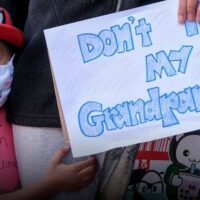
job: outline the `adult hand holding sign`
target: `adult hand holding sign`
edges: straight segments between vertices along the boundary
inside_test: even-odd
[[[199,23],[200,21],[200,10],[199,1],[197,0],[179,0],[178,18],[179,23],[184,23],[186,19],[187,20],[192,21],[196,19]]]

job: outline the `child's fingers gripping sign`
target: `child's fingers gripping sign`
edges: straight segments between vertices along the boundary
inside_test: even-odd
[[[75,164],[75,167],[77,171],[77,175],[79,176],[81,180],[81,184],[83,187],[90,183],[94,178],[95,176],[97,166],[96,161],[94,157],[92,157],[84,161],[78,162],[80,163]]]
[[[72,191],[79,190],[88,185],[95,177],[95,176],[97,165],[96,159],[93,157],[91,157],[86,160],[71,164],[66,164],[62,163],[62,160],[64,156],[68,153],[69,153],[69,148],[60,148],[54,155],[49,167],[47,174],[48,180],[52,183],[54,183],[54,188],[56,192],[63,191]]]

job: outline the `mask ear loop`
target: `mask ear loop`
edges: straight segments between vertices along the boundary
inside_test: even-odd
[[[13,64],[13,60],[14,60],[16,54],[13,54],[9,61],[5,64],[2,64],[1,67],[2,69],[2,67],[11,66],[11,65],[14,66]]]
[[[13,54],[9,61],[7,62],[10,63],[12,64],[16,54]]]

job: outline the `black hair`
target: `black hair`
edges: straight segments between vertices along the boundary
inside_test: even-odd
[[[18,48],[12,44],[6,41],[2,40],[0,40],[0,41],[4,43],[12,53],[17,53],[19,50],[19,48]]]

